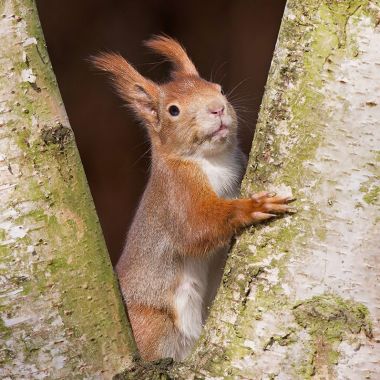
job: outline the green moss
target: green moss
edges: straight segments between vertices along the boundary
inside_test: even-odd
[[[22,175],[18,177],[10,207],[14,208],[15,215],[11,222],[28,227],[27,236],[0,248],[2,263],[15,267],[13,259],[17,253],[18,260],[24,262],[21,272],[32,276],[14,275],[8,282],[9,287],[23,289],[17,295],[20,307],[24,309],[29,302],[34,308],[36,299],[47,299],[53,316],[58,312],[65,326],[64,332],[68,345],[66,368],[70,368],[75,376],[79,373],[84,374],[82,366],[84,361],[92,374],[96,371],[115,371],[123,363],[128,364],[128,354],[135,349],[126,318],[117,284],[110,261],[72,133],[62,105],[38,20],[35,2],[31,0],[16,0],[15,14],[22,22],[15,21],[15,30],[26,23],[28,37],[35,37],[38,43],[23,48],[22,42],[13,43],[16,50],[9,49],[9,55],[16,78],[23,69],[30,68],[37,77],[36,84],[15,82],[7,107],[12,110],[13,120],[5,125],[4,132],[22,153],[18,162]],[[28,331],[28,324],[23,325],[23,334],[32,338],[25,349],[25,362],[38,363],[38,348],[46,343],[46,332],[41,319],[41,331]],[[51,325],[49,332],[53,337],[56,332],[62,335],[61,326]],[[27,63],[20,60],[24,50],[27,56]],[[18,325],[12,327],[16,341]],[[28,245],[32,245],[36,251],[28,252]],[[10,304],[5,312],[11,312],[14,306]],[[7,238],[3,230],[0,235]]]
[[[15,223],[20,225],[24,224],[27,220],[31,220],[35,222],[46,222],[48,219],[48,214],[47,216],[43,209],[33,209],[26,213],[21,215],[16,218],[15,219]],[[31,186],[32,188],[31,193],[34,197],[30,200],[38,199],[36,200],[41,199],[44,193],[43,193],[38,185],[33,181],[32,180]]]
[[[294,330],[291,329],[290,331],[283,335],[273,335],[264,345],[263,349],[266,350],[270,349],[271,346],[275,343],[280,345],[281,346],[287,346],[296,342],[297,342],[297,337]]]
[[[306,380],[312,380],[316,372],[315,365],[315,358],[316,352],[313,348],[311,351],[304,354],[304,358],[301,363],[295,364],[293,364],[294,372],[295,373],[299,375],[300,375],[301,379]]]
[[[138,380],[142,379],[159,380],[169,380],[174,379],[168,374],[173,364],[173,360],[170,358],[166,359],[163,359],[152,362],[143,362],[138,359],[134,361],[134,363],[130,369],[113,377],[113,380]]]
[[[17,142],[19,147],[23,150],[28,148],[29,146],[29,139],[31,135],[31,131],[25,128],[24,129],[18,130],[17,133]]]
[[[363,200],[368,204],[374,204],[378,202],[380,193],[380,185],[379,187],[380,180],[380,176],[379,169],[377,165],[369,165],[369,169],[373,174],[373,175],[369,177],[366,181],[362,183],[359,189],[363,194]]]
[[[37,201],[44,198],[44,194],[45,194],[43,187],[41,186],[40,185],[36,179],[31,179],[29,183],[28,190],[28,196],[30,201]],[[32,217],[37,217],[38,213],[40,213],[40,210],[33,210],[28,212],[28,215]]]
[[[48,268],[50,272],[50,274],[56,274],[61,271],[67,268],[67,262],[64,257],[59,257],[51,260],[48,264]]]
[[[372,204],[376,203],[379,199],[380,191],[380,187],[378,186],[374,186],[363,196],[363,200],[368,204]]]
[[[22,9],[27,9],[27,13],[22,12],[19,6],[16,5],[16,13],[27,20],[27,27],[26,29],[29,36],[37,39],[37,45],[33,44],[25,48],[25,50],[33,67],[33,71],[38,74],[35,89],[39,91],[43,89],[48,91],[61,102],[62,102],[58,89],[58,87],[50,61],[48,54],[42,29],[39,21],[37,8],[34,0],[22,0]]]
[[[372,336],[372,327],[368,309],[363,305],[350,300],[345,300],[338,296],[330,294],[324,294],[319,296],[316,296],[309,300],[299,302],[294,306],[293,311],[296,321],[312,335],[319,334],[323,334],[327,340],[332,342],[341,341],[347,332],[358,334],[363,330],[367,336]]]
[[[11,336],[11,329],[5,325],[5,324],[2,318],[0,316],[0,336],[2,341],[4,341]]]
[[[307,2],[288,1],[286,14],[292,16],[283,20],[276,51],[270,72],[256,130],[248,168],[242,187],[242,195],[268,189],[268,184],[280,187],[286,185],[301,192],[292,194],[298,199],[294,204],[299,213],[286,218],[270,222],[270,229],[266,223],[251,228],[240,236],[230,255],[222,285],[210,315],[209,325],[214,330],[206,331],[193,357],[195,361],[199,355],[205,355],[209,360],[201,362],[216,376],[225,376],[227,364],[253,353],[244,348],[244,338],[255,332],[255,321],[268,314],[280,315],[293,307],[293,303],[285,293],[281,285],[287,282],[289,260],[295,252],[301,261],[303,248],[312,239],[324,242],[327,233],[325,223],[321,223],[320,205],[314,203],[309,193],[311,185],[318,192],[318,175],[310,164],[315,160],[318,148],[325,144],[324,137],[329,114],[323,106],[326,98],[322,90],[327,79],[333,78],[336,67],[345,57],[357,57],[357,45],[355,40],[347,36],[347,25],[371,13],[368,7],[368,1],[356,0],[348,1],[316,0]],[[315,361],[322,360],[314,344],[305,344],[305,363],[298,363],[297,371],[301,371],[304,378],[311,378],[315,371]],[[284,334],[272,336],[266,344],[293,344],[296,334],[287,336],[288,326],[282,326]],[[264,271],[278,269],[278,282],[268,283]],[[332,348],[326,351],[327,362],[332,363],[337,361],[336,350]],[[221,322],[226,312],[238,316],[234,323]],[[223,347],[209,347],[207,339],[220,342]],[[230,373],[237,376],[242,372],[230,366]],[[217,323],[224,323],[220,331],[214,331]],[[278,256],[282,256],[268,264],[268,258]],[[345,100],[341,99],[343,107],[347,107]],[[255,246],[255,252],[250,251],[250,246]],[[254,295],[249,294],[252,287]]]
[[[5,347],[0,347],[0,364],[3,365],[10,363],[16,358],[17,354],[13,351]]]
[[[316,367],[320,361],[323,365],[328,364],[330,373],[332,370],[332,366],[338,363],[339,353],[337,349],[340,342],[351,334],[359,334],[363,331],[368,337],[372,337],[372,322],[371,322],[368,309],[362,304],[331,294],[323,294],[304,301],[301,301],[294,306],[293,312],[296,322],[310,334],[314,348],[313,358],[300,365],[300,371],[304,374],[312,374],[316,371]]]

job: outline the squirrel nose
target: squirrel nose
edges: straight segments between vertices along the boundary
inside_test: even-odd
[[[217,101],[214,101],[209,104],[208,105],[208,111],[212,114],[219,116],[223,115],[225,107],[224,106],[221,102]]]

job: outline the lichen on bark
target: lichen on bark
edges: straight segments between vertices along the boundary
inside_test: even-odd
[[[293,194],[298,213],[261,226],[253,227],[237,238],[230,255],[222,285],[214,304],[202,338],[192,357],[174,373],[183,378],[209,377],[224,378],[343,378],[376,378],[380,365],[379,344],[368,335],[370,320],[378,320],[380,274],[375,262],[380,244],[376,228],[379,222],[379,201],[376,189],[379,185],[378,150],[380,138],[376,122],[380,116],[376,98],[379,91],[380,34],[378,25],[380,5],[378,1],[307,0],[302,2],[289,0],[286,9],[271,67],[248,166],[242,189],[243,195],[265,189]],[[332,302],[337,315],[352,316],[351,322],[363,323],[362,329],[356,329],[348,323],[344,332],[339,318],[327,325],[336,330],[335,340],[327,345],[318,336],[318,332],[311,328],[313,324],[323,328],[323,313],[314,317],[306,312],[305,305],[328,306]],[[374,326],[374,336],[379,333],[378,325]]]
[[[117,285],[75,143],[74,137],[65,112],[48,56],[34,1],[4,0],[1,7],[0,30],[1,43],[0,52],[0,238],[0,377],[35,378],[109,378],[123,367],[129,365],[134,346]]]
[[[376,96],[380,91],[380,36],[379,29],[380,1],[289,0],[285,11],[260,113],[247,171],[242,188],[242,195],[265,189],[291,194],[296,198],[297,214],[251,228],[237,238],[229,257],[223,280],[202,336],[190,359],[166,369],[171,379],[292,379],[329,378],[376,379],[380,369],[380,342],[371,338],[379,335],[379,321],[380,288],[380,272],[376,264],[380,243],[378,229],[380,204],[378,199],[380,130],[376,124],[380,114]],[[125,378],[135,378],[131,372]]]
[[[0,350],[1,376],[61,378],[108,377],[123,364],[128,367],[125,378],[258,378],[262,379],[343,378],[376,378],[379,371],[379,341],[370,337],[379,335],[379,320],[380,276],[377,264],[379,241],[379,129],[376,124],[380,114],[376,96],[380,91],[379,64],[380,60],[379,1],[289,0],[286,9],[270,72],[242,193],[265,189],[294,194],[299,213],[251,228],[237,238],[228,262],[222,284],[202,337],[192,356],[183,363],[160,362],[151,364],[132,361],[130,354],[134,349],[115,281],[70,128],[59,97],[37,20],[34,3],[29,0],[5,0],[1,5],[0,34],[2,41],[0,48],[0,198],[0,286]]]
[[[372,338],[372,322],[370,318],[368,308],[361,304],[350,300],[345,300],[332,294],[322,294],[300,302],[293,307],[293,313],[296,321],[302,328],[306,329],[312,338],[311,344],[314,346],[314,351],[304,362],[299,363],[298,372],[303,378],[311,378],[316,372],[316,368],[323,366],[327,367],[327,372],[332,372],[334,366],[338,363],[340,356],[339,349],[339,344],[345,339],[349,339],[351,335],[364,333],[366,337]],[[361,346],[355,346],[359,349]]]

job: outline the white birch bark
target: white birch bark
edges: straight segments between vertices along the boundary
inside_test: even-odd
[[[131,340],[120,296],[79,157],[46,51],[34,1],[30,0],[0,0],[0,7],[0,379],[38,379],[109,378],[130,363],[129,348]]]
[[[202,339],[194,354],[184,365],[175,367],[174,373],[180,378],[235,379],[379,379],[380,369],[380,212],[380,1],[288,0],[269,76],[243,189],[243,193],[266,189],[291,193],[296,199],[297,214],[256,227],[239,236],[228,261],[223,283],[214,305]]]
[[[243,189],[244,193],[264,189],[293,193],[299,213],[252,229],[238,237],[228,262],[222,286],[214,305],[202,339],[192,356],[185,363],[168,366],[166,361],[156,365],[136,363],[132,366],[128,349],[131,345],[112,274],[94,212],[88,208],[91,202],[66,117],[55,88],[40,32],[36,26],[35,8],[31,1],[4,0],[0,5],[0,75],[0,229],[0,282],[1,376],[21,378],[106,378],[125,361],[127,378],[290,379],[377,379],[380,372],[379,321],[380,316],[379,289],[380,127],[380,5],[378,0],[289,0],[278,40]]]

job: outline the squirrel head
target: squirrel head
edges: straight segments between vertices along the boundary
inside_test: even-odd
[[[236,143],[237,118],[234,109],[223,93],[220,85],[205,80],[200,77],[196,68],[181,45],[175,40],[166,36],[155,36],[144,44],[157,53],[161,54],[173,64],[170,80],[166,83],[158,84],[140,74],[121,55],[114,53],[103,53],[93,58],[93,63],[97,68],[110,74],[117,91],[147,128],[153,147],[158,147],[169,154],[174,153],[186,156],[207,156],[219,153]]]

